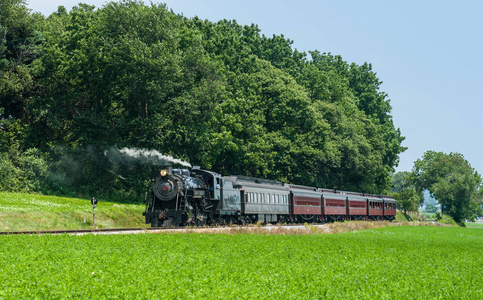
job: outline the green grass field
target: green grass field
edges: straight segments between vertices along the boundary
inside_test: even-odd
[[[483,230],[467,228],[412,226],[398,226],[339,234],[285,235],[227,234],[160,234],[60,236],[0,236],[0,299],[68,298],[85,299],[133,298],[140,299],[371,299],[483,299]]]
[[[0,231],[20,231],[66,229],[75,229],[88,228],[93,225],[91,200],[16,193],[0,193]],[[96,209],[96,226],[100,228],[139,227],[145,227],[142,213],[145,209],[145,205],[119,204],[114,202],[104,201],[101,198]]]
[[[483,229],[483,223],[476,223],[469,222],[465,223],[466,227],[471,228],[479,228]]]

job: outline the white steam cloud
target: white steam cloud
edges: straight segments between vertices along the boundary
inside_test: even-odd
[[[177,164],[188,167],[193,167],[188,163],[179,159],[176,159],[171,156],[164,155],[159,152],[155,150],[137,149],[123,148],[118,151],[122,154],[133,158],[137,160],[147,161],[168,162],[173,164]]]

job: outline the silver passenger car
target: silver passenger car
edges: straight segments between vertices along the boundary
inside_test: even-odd
[[[227,177],[223,177],[225,184],[231,182],[234,188],[241,190],[242,205],[242,209],[247,217],[251,218],[252,221],[271,222],[283,221],[288,220],[289,214],[289,195],[290,193],[289,186],[277,181],[243,176],[231,176]]]

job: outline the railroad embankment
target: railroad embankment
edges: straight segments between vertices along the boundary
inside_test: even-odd
[[[90,200],[86,199],[69,198],[39,195],[16,193],[0,193],[0,231],[24,231],[89,228],[93,226],[93,209]],[[146,206],[139,204],[123,204],[109,201],[105,199],[100,199],[95,209],[95,225],[99,228],[146,227],[142,213]]]

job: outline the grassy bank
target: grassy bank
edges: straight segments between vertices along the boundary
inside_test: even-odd
[[[286,235],[233,234],[154,234],[97,236],[93,235],[79,236],[0,236],[0,285],[0,299],[39,298],[95,298],[100,299],[123,298],[148,299],[384,299],[483,299],[483,274],[480,269],[483,264],[483,231],[479,229],[446,227],[406,226],[390,226],[377,229],[338,234]]]
[[[0,231],[46,230],[63,229],[72,229],[89,228],[92,224],[93,218],[91,200],[27,194],[13,193],[0,193]],[[96,226],[100,228],[139,227],[144,227],[144,220],[142,214],[145,205],[121,204],[100,200],[95,211],[96,221]]]

